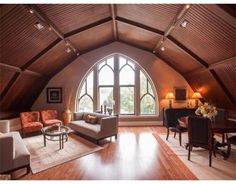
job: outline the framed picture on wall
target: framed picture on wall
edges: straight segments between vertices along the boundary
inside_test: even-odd
[[[174,88],[175,96],[175,101],[177,102],[181,102],[186,101],[187,97],[187,91],[186,87],[176,87]]]
[[[47,90],[47,103],[62,103],[62,88],[60,87],[48,87]]]

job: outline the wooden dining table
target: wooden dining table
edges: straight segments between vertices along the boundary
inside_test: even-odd
[[[229,119],[221,121],[216,121],[211,123],[211,129],[214,137],[215,134],[222,134],[223,136],[227,133],[236,133],[236,121],[228,120]],[[219,153],[220,154],[226,159],[230,156],[230,150],[227,151],[227,154],[226,152],[219,149],[220,147],[224,147],[226,146],[230,147],[228,144],[224,142],[224,138],[222,142],[216,141],[216,139],[215,138],[214,145],[215,153]],[[188,128],[188,116],[186,116],[178,119],[179,125],[183,127]]]

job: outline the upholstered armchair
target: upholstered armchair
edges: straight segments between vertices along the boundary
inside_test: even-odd
[[[41,130],[43,126],[43,125],[40,121],[40,115],[38,111],[33,111],[31,112],[24,112],[20,113],[20,117],[22,128],[22,133],[26,134],[27,133],[36,132]]]
[[[62,121],[58,119],[57,118],[57,111],[55,110],[43,110],[45,111],[41,111],[41,115],[44,126],[49,126],[55,124],[62,124]]]

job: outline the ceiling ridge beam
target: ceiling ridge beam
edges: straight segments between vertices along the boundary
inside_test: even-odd
[[[61,30],[47,17],[47,15],[42,11],[41,11],[39,7],[35,5],[31,5],[33,4],[29,5],[25,5],[27,9],[32,10],[33,10],[33,14],[49,27],[49,28],[53,30],[56,35],[66,43],[66,46],[68,46],[72,49],[75,54],[76,52],[76,55],[79,55],[79,52],[77,48],[72,44],[70,40],[65,39],[65,37]]]
[[[31,75],[41,77],[42,77],[44,76],[40,73],[29,70],[23,70],[19,67],[10,65],[9,64],[1,63],[0,61],[0,68],[11,71],[19,73]]]
[[[71,31],[65,34],[64,37],[66,38],[70,37],[79,33],[87,30],[92,28],[106,23],[112,21],[112,18],[111,17],[107,17],[107,18],[102,19],[87,25],[77,29]]]
[[[164,36],[164,32],[155,28],[151,27],[148,26],[134,21],[127,19],[122,17],[116,16],[116,21],[131,25],[137,27],[138,27],[145,30],[155,33],[162,36],[163,34]]]
[[[176,27],[179,23],[182,18],[187,12],[190,8],[190,5],[188,4],[184,5],[182,5],[179,9],[179,10],[175,16],[174,17],[170,24],[168,26],[165,32],[164,33],[164,34],[159,40],[153,49],[153,53],[155,53],[158,48],[161,47],[161,46],[164,42],[168,35],[172,34],[171,33]]]
[[[196,73],[205,71],[210,70],[221,67],[223,67],[224,64],[230,63],[234,61],[235,60],[236,62],[236,56],[233,56],[233,57],[225,59],[222,60],[217,62],[210,65],[206,68],[199,68],[195,70],[189,71],[191,72],[184,73],[184,76],[186,76]]]
[[[115,18],[116,20],[116,5],[112,4],[110,4],[111,14],[112,16],[113,30],[114,39],[117,40],[118,40],[118,36],[117,25]]]

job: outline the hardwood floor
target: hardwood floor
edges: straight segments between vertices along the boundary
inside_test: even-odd
[[[172,160],[168,156],[152,135],[153,132],[160,131],[165,131],[165,129],[161,127],[120,127],[117,141],[113,137],[111,143],[109,138],[100,143],[104,148],[104,149],[95,153],[77,159],[33,175],[31,173],[20,178],[26,180],[74,180],[78,179],[89,180],[103,180],[110,179],[119,180],[123,179],[148,180],[158,180],[187,179],[179,170],[178,167],[174,165]],[[22,171],[15,173],[16,179],[20,177]]]

